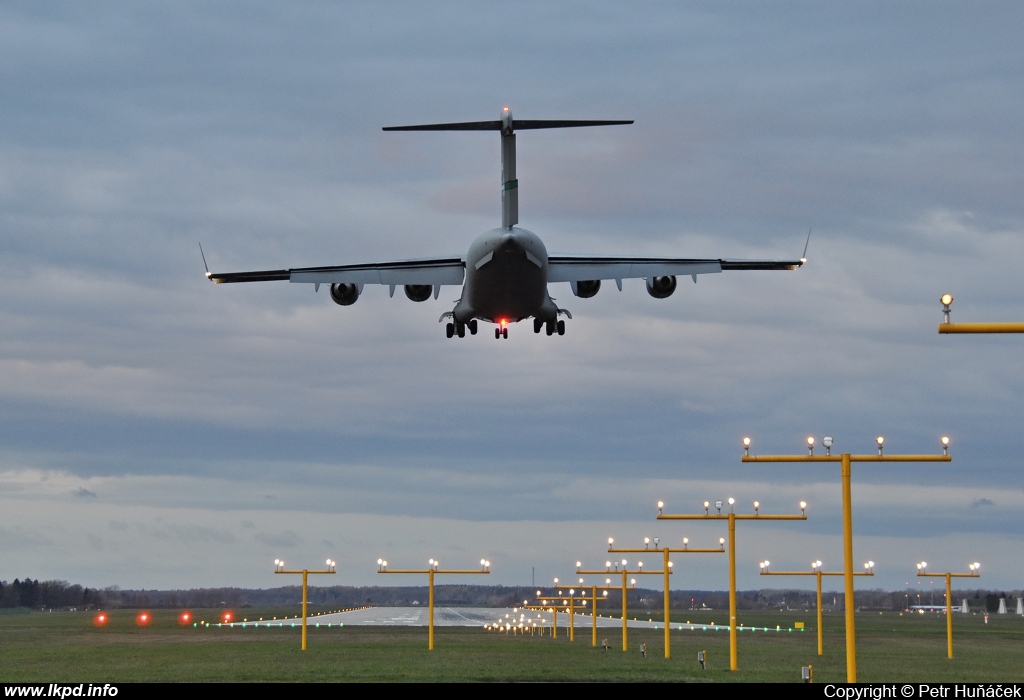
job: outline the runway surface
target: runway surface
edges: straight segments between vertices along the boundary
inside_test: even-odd
[[[418,607],[373,607],[309,616],[307,625],[336,626],[428,626],[429,609],[425,606]],[[522,617],[523,621],[543,619],[539,626],[551,626],[551,613],[507,608],[435,607],[434,627],[481,627]],[[296,617],[287,619],[239,622],[231,623],[227,626],[250,627],[254,626],[283,627],[301,625],[301,619]],[[672,629],[687,630],[726,630],[726,626],[672,622]],[[626,622],[629,628],[662,629],[661,623],[644,619],[630,619]],[[621,628],[622,622],[621,617],[598,616],[597,624],[601,628]],[[592,616],[575,614],[574,625],[578,628],[589,628],[592,624]],[[568,626],[568,614],[563,612],[558,615],[558,624],[560,628]]]

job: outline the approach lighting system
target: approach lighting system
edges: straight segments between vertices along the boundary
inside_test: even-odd
[[[814,436],[808,436],[806,440],[807,442],[810,457],[813,456],[813,452],[815,440]]]
[[[742,441],[744,448],[744,456],[749,456],[749,450],[751,443],[751,439],[748,437],[744,437]]]
[[[145,611],[139,613],[136,618],[136,624],[139,626],[146,626],[151,623],[152,618],[151,614]]]
[[[878,455],[879,457],[883,456],[883,451],[884,437],[879,435],[876,439],[876,443],[878,447]]]
[[[94,617],[93,622],[95,626],[100,627],[105,626],[109,620],[109,616],[104,612],[100,612]]]
[[[944,456],[948,455],[948,449],[950,442],[950,438],[947,436],[943,436],[940,441],[942,445],[943,451]]]
[[[830,450],[833,444],[833,438],[831,435],[827,435],[822,438],[822,443],[825,448],[826,452],[826,456],[830,456]]]
[[[192,616],[190,612],[184,610],[179,616],[178,620],[180,625],[184,626],[188,625],[192,623]]]

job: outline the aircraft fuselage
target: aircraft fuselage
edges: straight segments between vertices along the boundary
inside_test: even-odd
[[[466,257],[466,277],[461,298],[453,312],[456,322],[467,323],[473,319],[487,320],[499,324],[516,322],[533,316],[547,322],[557,317],[557,309],[548,294],[547,285],[548,256],[546,248],[540,238],[528,230],[514,226],[509,228],[497,228],[480,235],[471,245]]]

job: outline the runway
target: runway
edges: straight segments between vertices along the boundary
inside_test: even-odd
[[[429,623],[429,609],[425,606],[409,607],[371,607],[339,612],[319,614],[308,618],[307,624],[318,626],[389,626],[426,627]],[[551,626],[551,613],[509,608],[449,607],[435,607],[434,627],[481,627],[506,621],[519,620],[525,623],[530,620],[542,620],[537,626]],[[302,623],[298,616],[294,618],[230,623],[225,626],[251,627],[255,626],[274,627],[298,626]],[[671,622],[672,630],[727,630],[728,626]],[[637,629],[664,629],[660,622],[650,620],[630,618],[627,622],[627,627]],[[598,628],[622,628],[622,617],[598,616],[597,623]],[[591,628],[592,620],[590,615],[575,614],[574,626],[580,629]],[[563,628],[568,626],[568,614],[563,612],[558,615],[558,627]]]

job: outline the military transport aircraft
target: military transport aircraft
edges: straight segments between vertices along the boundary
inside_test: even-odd
[[[504,109],[499,120],[385,127],[384,131],[499,131],[501,140],[502,196],[502,226],[479,235],[465,255],[403,261],[226,273],[205,273],[215,283],[286,281],[296,283],[329,284],[331,300],[344,307],[356,302],[365,284],[388,285],[391,296],[400,285],[409,299],[418,303],[438,296],[443,285],[462,285],[462,294],[452,310],[441,315],[440,322],[447,318],[446,337],[477,333],[479,320],[496,324],[495,338],[508,338],[508,324],[533,318],[534,333],[565,334],[565,323],[560,314],[572,319],[570,312],[557,306],[549,293],[548,284],[567,282],[576,297],[589,298],[597,294],[603,280],[614,280],[621,292],[623,278],[644,278],[649,295],[662,300],[675,292],[678,276],[691,276],[696,283],[697,275],[732,270],[792,270],[805,263],[805,257],[790,261],[756,260],[549,255],[539,236],[518,226],[518,198],[516,168],[515,130],[633,124],[632,120],[514,120],[508,108]]]

